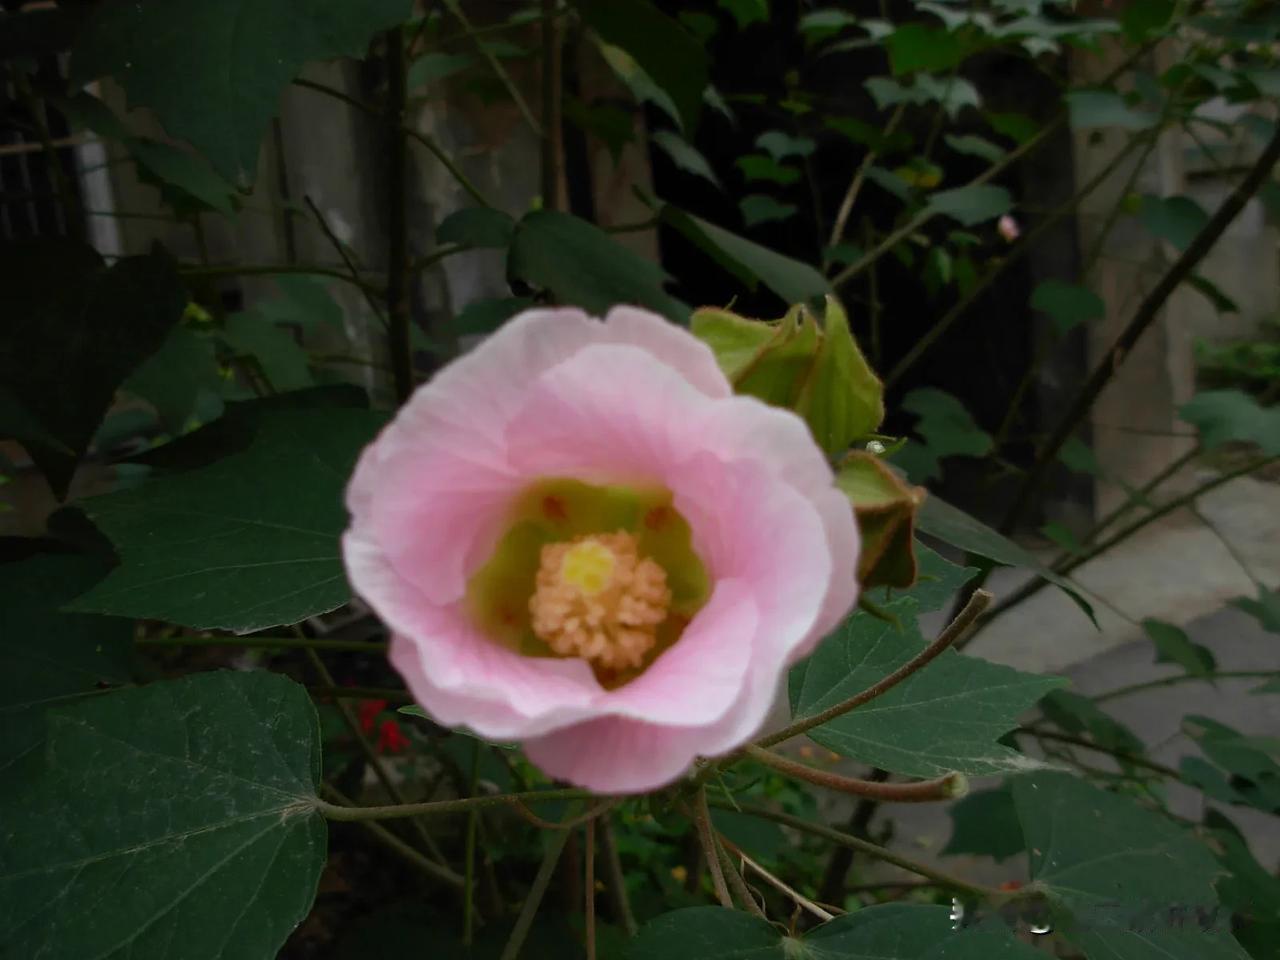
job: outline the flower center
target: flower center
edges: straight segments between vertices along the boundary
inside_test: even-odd
[[[668,616],[672,597],[665,570],[654,560],[641,556],[636,538],[623,530],[610,534],[592,534],[542,546],[534,593],[529,601],[532,630],[556,655],[582,657],[595,667],[613,671],[640,667],[646,654],[657,644],[657,629]]]

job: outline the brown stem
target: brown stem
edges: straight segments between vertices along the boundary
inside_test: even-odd
[[[414,389],[410,316],[407,204],[407,147],[404,134],[404,120],[407,95],[403,27],[395,27],[386,33],[386,53],[388,93],[384,122],[388,158],[385,199],[388,229],[387,264],[387,303],[389,322],[389,345],[396,395],[400,402],[406,401]]]
[[[1167,300],[1208,253],[1248,201],[1270,175],[1280,157],[1280,129],[1278,128],[1252,168],[1224,201],[1191,243],[1144,299],[1129,322],[1091,374],[1038,453],[1036,460],[1021,484],[1000,526],[1000,531],[1006,534],[1016,526],[1037,495],[1060,450],[1087,416],[1097,398],[1118,372],[1140,338],[1155,320]]]
[[[722,836],[717,836],[724,850],[740,858],[745,866],[749,866],[763,879],[798,905],[808,910],[824,922],[834,919],[834,914],[801,894],[754,860],[743,851]],[[766,919],[764,913],[760,911],[759,916]],[[735,867],[734,874],[738,873]]]
[[[1098,703],[1150,689],[1190,682],[1212,682],[1221,679],[1266,679],[1280,676],[1280,670],[1272,670],[1218,671],[1201,674],[1178,674],[1171,676],[1124,686],[1092,696],[1093,702]]]
[[[968,882],[930,866],[899,855],[881,846],[815,822],[779,811],[752,805],[735,805],[725,801],[713,801],[716,808],[733,809],[751,816],[769,820],[850,848],[878,860],[892,864],[917,875],[935,881],[941,886],[969,894],[975,897],[996,903],[1001,903],[1018,897],[1018,893],[1011,893]]]
[[[566,843],[571,834],[568,829],[548,834],[547,848],[523,906],[501,955],[499,960],[517,960],[526,937],[543,899]]]
[[[521,793],[486,795],[461,799],[377,806],[339,806],[320,801],[315,802],[316,807],[328,819],[338,821],[380,820],[429,815],[462,813],[478,807],[490,807],[522,802],[539,802],[549,800],[578,800],[590,798],[591,794],[587,791],[565,788]]]
[[[433,879],[441,881],[453,887],[461,889],[464,883],[463,878],[447,867],[433,862],[380,824],[372,821],[364,821],[359,825],[386,847]],[[337,789],[328,784],[323,784],[324,791],[342,804],[350,805],[351,801]]]
[[[558,0],[541,0],[542,15],[541,30],[542,52],[541,192],[544,209],[564,210],[563,181],[564,163],[562,125],[563,49],[559,20],[555,15]]]
[[[733,909],[733,902],[726,884],[711,825],[705,788],[699,788],[693,803],[693,819],[705,861],[717,899],[722,906],[728,909]]]
[[[1151,760],[1108,747],[1073,735],[1044,730],[1037,727],[1020,727],[1015,731],[1020,734],[1077,746],[1113,757],[1117,760],[1158,773],[1166,777],[1185,782],[1181,773],[1175,769]]]
[[[937,802],[955,799],[967,792],[967,780],[961,774],[952,772],[934,779],[904,783],[893,783],[848,777],[791,760],[771,751],[749,744],[744,749],[746,757],[756,760],[789,776],[829,789],[882,802]]]
[[[587,820],[584,827],[585,835],[585,892],[584,901],[586,953],[588,960],[596,960],[595,901],[595,817]]]
[[[832,853],[819,888],[819,899],[829,903],[842,903],[845,895],[845,881],[853,860],[853,852],[847,847],[838,847]],[[857,802],[850,817],[847,832],[864,840],[870,840],[870,823],[879,805],[873,800],[864,797]],[[889,772],[882,768],[872,768],[868,780],[882,782],[888,778]]]
[[[611,818],[607,815],[600,818],[600,841],[608,876],[607,884],[613,905],[614,919],[623,929],[628,937],[634,937],[639,930],[631,906],[614,834]]]
[[[994,598],[986,590],[977,590],[971,597],[963,609],[929,646],[889,675],[852,697],[814,715],[794,722],[780,731],[756,741],[756,746],[767,748],[810,730],[840,716],[861,705],[880,696],[926,666],[964,635]]]
[[[373,288],[362,280],[361,273],[350,252],[333,231],[323,214],[310,195],[304,195],[304,202],[311,212],[322,232],[343,261],[350,273],[350,281],[361,290],[369,307],[383,328],[387,328],[387,320],[377,299],[374,295]]]
[[[877,149],[869,148],[854,174],[838,209],[830,236],[829,245],[833,246],[843,239],[848,220],[865,179],[867,171],[876,161],[878,154]],[[906,103],[904,102],[895,109],[883,131],[883,135],[886,140],[892,136],[905,113]]]
[[[733,861],[730,855],[727,842],[717,833],[713,833],[713,839],[721,868],[733,895],[742,906],[759,919],[767,919],[766,915],[747,885],[743,875]]]

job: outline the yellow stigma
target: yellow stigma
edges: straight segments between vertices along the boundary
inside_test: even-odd
[[[654,561],[639,555],[635,537],[621,530],[612,534],[593,534],[542,547],[535,591],[529,602],[533,633],[559,655],[581,657],[599,669],[618,670],[641,667],[645,654],[655,646],[657,627],[666,619],[671,601],[665,570]]]

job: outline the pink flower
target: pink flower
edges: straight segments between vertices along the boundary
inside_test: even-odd
[[[1020,228],[1016,219],[1012,216],[1008,214],[1004,214],[999,219],[997,223],[997,232],[1006,242],[1011,243],[1018,239],[1020,235]]]
[[[676,780],[697,757],[728,753],[758,732],[787,671],[844,617],[856,599],[857,533],[852,511],[801,418],[750,398],[734,396],[708,347],[684,330],[638,308],[617,307],[601,322],[575,309],[532,310],[522,314],[422,387],[362,455],[346,493],[351,522],[342,543],[349,580],[393,633],[390,657],[419,704],[441,724],[462,726],[492,740],[517,740],[548,775],[604,793],[642,792]]]

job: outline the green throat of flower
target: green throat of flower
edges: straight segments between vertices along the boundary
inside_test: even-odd
[[[527,656],[580,657],[588,662],[603,685],[614,688],[636,677],[664,650],[671,646],[710,595],[710,578],[692,546],[690,526],[672,504],[671,492],[661,487],[592,484],[561,478],[538,481],[524,490],[510,506],[507,528],[489,559],[469,580],[467,598],[470,615],[487,637]]]

